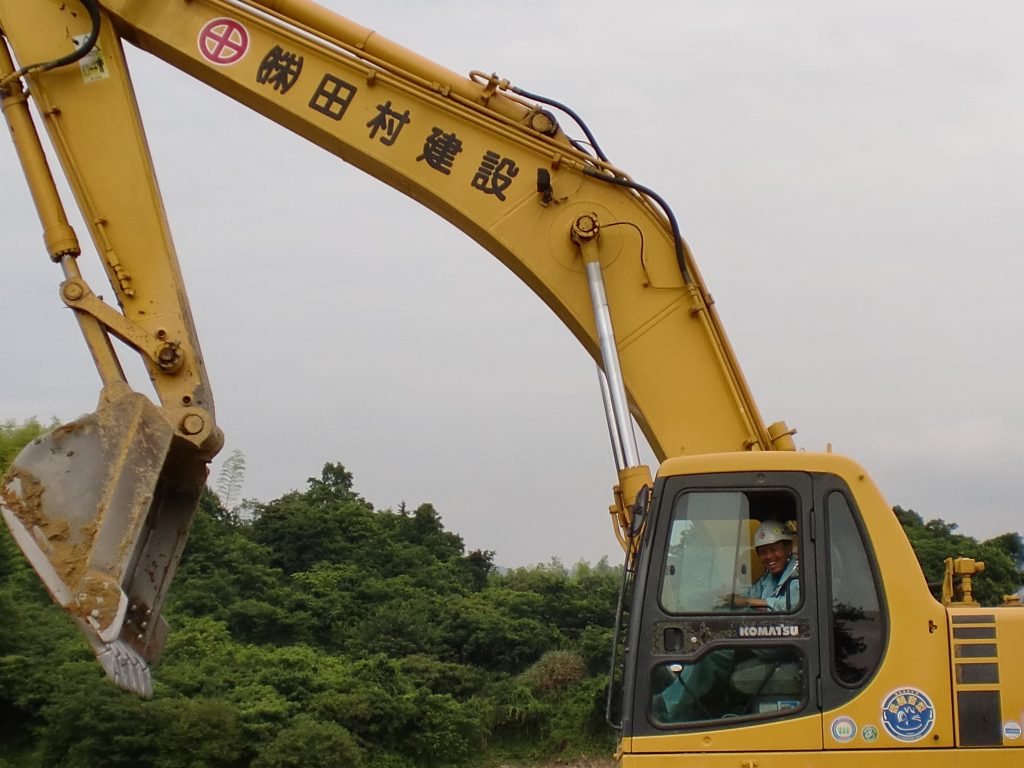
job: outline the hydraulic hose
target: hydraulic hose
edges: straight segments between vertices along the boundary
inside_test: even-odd
[[[672,230],[677,261],[685,284],[689,285],[693,282],[685,261],[685,247],[676,217],[664,199],[652,190],[635,182],[588,168],[583,168],[584,174],[603,181],[635,190],[654,200],[667,216]],[[596,138],[581,117],[568,106],[555,100],[532,93],[516,86],[509,86],[509,90],[525,98],[554,107],[569,116],[585,134],[590,145],[600,160],[610,162],[598,143]],[[572,141],[573,146],[579,149],[580,142]]]
[[[608,162],[608,158],[601,149],[595,137],[585,123],[578,114],[566,105],[551,99],[534,94],[515,86],[509,86],[509,90],[516,94],[528,99],[551,106],[561,111],[573,119],[586,136],[590,145],[598,157],[603,161]]]
[[[667,216],[672,230],[677,261],[685,284],[689,285],[693,282],[685,261],[685,247],[676,217],[666,201],[659,195],[649,188],[630,180],[604,173],[585,166],[581,171],[586,175],[605,182],[634,190],[643,194],[655,201]]]
[[[62,57],[48,61],[26,66],[14,72],[0,81],[0,89],[2,89],[10,82],[32,73],[46,71],[74,63],[86,56],[94,47],[99,36],[101,20],[98,0],[78,0],[86,10],[90,18],[91,26],[90,33],[84,42],[72,52]]]

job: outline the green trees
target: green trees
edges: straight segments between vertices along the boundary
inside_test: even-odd
[[[968,557],[985,562],[985,570],[982,576],[974,580],[974,597],[983,605],[997,605],[1002,602],[1003,596],[1013,594],[1024,585],[1024,541],[1019,533],[1007,533],[983,542],[956,532],[958,525],[937,519],[926,522],[916,512],[896,506],[894,510],[914,549],[928,582],[932,584],[941,583],[944,572],[944,562],[946,557]]]
[[[19,424],[12,420],[0,422],[0,475],[4,472],[23,447],[36,437],[45,432],[47,428],[42,425],[34,418]]]
[[[49,601],[5,531],[0,536],[0,608],[10,620],[0,625],[0,753],[0,758],[22,766],[268,768],[292,766],[436,767],[465,765],[489,750],[520,755],[552,755],[566,748],[611,751],[610,732],[588,724],[601,721],[605,668],[591,671],[583,660],[593,653],[594,637],[609,640],[618,570],[604,564],[567,569],[553,565],[519,569],[503,577],[494,570],[491,551],[466,552],[462,538],[445,529],[438,512],[427,503],[413,509],[377,510],[356,492],[351,474],[340,464],[327,464],[306,490],[253,506],[244,519],[225,508],[213,492],[205,492],[165,612],[173,631],[155,671],[155,699],[143,702],[107,684],[69,619]],[[557,658],[569,675],[549,671]]]

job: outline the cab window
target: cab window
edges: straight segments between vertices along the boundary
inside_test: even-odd
[[[747,717],[771,717],[803,707],[806,687],[803,654],[795,647],[737,645],[716,648],[691,664],[667,663],[654,668],[651,689],[654,694],[651,709],[652,718],[660,725],[675,725]]]
[[[668,546],[661,576],[660,602],[663,609],[669,614],[758,612],[792,613],[801,603],[797,496],[785,490],[746,491],[692,491],[680,494],[673,507]]]
[[[879,665],[884,649],[885,631],[878,590],[864,543],[849,504],[842,493],[832,492],[827,498],[829,549],[830,555],[828,563],[831,604],[830,640],[833,657],[833,673],[837,681],[846,686],[857,686],[869,677]]]

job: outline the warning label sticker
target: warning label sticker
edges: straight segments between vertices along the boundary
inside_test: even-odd
[[[84,82],[89,83],[108,78],[110,74],[105,62],[101,48],[97,42],[93,47],[78,63]],[[77,47],[81,47],[88,40],[89,36],[84,34],[72,38]]]

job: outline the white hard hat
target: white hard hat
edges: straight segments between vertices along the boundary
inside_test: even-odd
[[[754,546],[756,547],[775,543],[779,541],[792,541],[794,537],[792,533],[786,528],[785,524],[775,521],[765,521],[760,524],[754,536]]]

